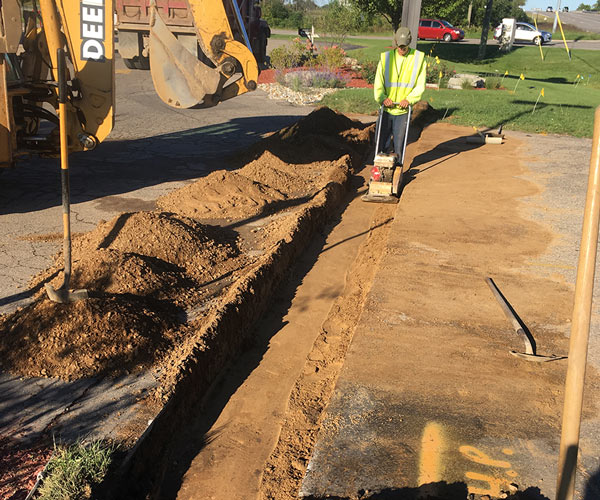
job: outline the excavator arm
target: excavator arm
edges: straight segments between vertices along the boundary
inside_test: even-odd
[[[258,66],[252,51],[243,20],[236,0],[188,0],[192,14],[199,44],[210,65],[203,62],[190,53],[186,48],[170,30],[162,18],[155,2],[152,0],[150,6],[151,11],[150,24],[150,68],[155,88],[162,100],[171,106],[178,108],[188,108],[200,105],[209,106],[257,88]],[[243,34],[244,44],[235,39],[232,26],[230,22],[231,18],[235,20],[239,32]],[[228,16],[225,2],[229,2],[233,15]]]
[[[63,108],[67,122],[68,151],[92,150],[110,134],[114,124],[115,102],[115,79],[114,0],[39,0],[39,10],[24,11],[18,0],[0,0],[0,166],[12,165],[19,156],[35,153],[56,156],[59,152],[58,56],[56,51],[63,49],[66,55],[67,96]],[[246,24],[236,0],[188,0],[198,43],[204,57],[200,59],[173,34],[165,22],[154,0],[149,1],[150,62],[152,77],[157,93],[164,102],[175,108],[206,107],[256,88],[258,75],[258,66],[245,28]]]
[[[109,135],[114,123],[114,39],[113,0],[40,0],[39,11],[22,11],[18,0],[2,0],[0,25],[0,165],[11,166],[19,157],[33,153],[55,156],[59,150],[58,117],[57,50],[64,49],[68,59],[68,97],[66,105],[68,144],[70,152],[92,149]]]
[[[57,82],[57,50],[66,44],[68,57],[72,66],[69,106],[69,112],[74,118],[67,121],[73,124],[69,136],[81,145],[81,149],[92,149],[108,136],[114,125],[115,96],[114,87],[115,76],[114,67],[114,5],[112,0],[39,0],[53,80]]]

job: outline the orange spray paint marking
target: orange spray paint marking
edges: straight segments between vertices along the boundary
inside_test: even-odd
[[[427,484],[441,481],[441,462],[444,445],[442,426],[435,422],[429,422],[425,427],[422,435],[419,478],[419,485]]]
[[[480,481],[487,484],[488,488],[482,487],[484,488],[473,487],[469,485],[468,488],[469,492],[480,495],[489,495],[493,497],[498,497],[501,493],[501,486],[506,482],[501,479],[496,478],[492,476],[487,475],[474,472],[466,472],[465,474],[467,478],[477,481]]]
[[[499,460],[495,460],[476,448],[472,446],[464,445],[459,448],[459,451],[468,459],[474,462],[484,465],[491,466],[491,467],[510,468],[511,466],[510,462]]]

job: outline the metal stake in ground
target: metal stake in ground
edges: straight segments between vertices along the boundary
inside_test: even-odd
[[[519,352],[512,350],[509,351],[511,355],[530,361],[537,362],[547,362],[566,358],[565,357],[552,355],[548,356],[544,356],[536,354],[535,341],[528,332],[524,329],[509,303],[504,297],[492,279],[488,277],[485,280],[501,307],[506,316],[512,324],[515,331],[523,341],[525,346],[525,353]]]
[[[57,51],[57,62],[58,84],[60,150],[61,170],[62,205],[63,209],[63,232],[64,280],[61,288],[55,289],[48,283],[44,286],[50,300],[60,303],[68,303],[88,298],[87,290],[69,290],[69,285],[71,274],[71,242],[70,219],[70,196],[68,162],[67,114],[66,108],[67,96],[66,67],[65,52],[61,47]]]

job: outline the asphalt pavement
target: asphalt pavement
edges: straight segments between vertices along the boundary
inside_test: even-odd
[[[431,163],[418,164],[416,180],[405,187],[391,229],[389,239],[329,405],[299,494],[306,498],[449,498],[504,498],[518,490],[530,498],[549,500],[555,496],[563,385],[562,376],[548,375],[548,370],[566,370],[566,360],[549,363],[529,363],[511,358],[506,342],[518,344],[516,337],[496,335],[489,339],[481,325],[489,326],[493,314],[481,313],[485,303],[497,307],[483,280],[482,270],[467,263],[485,253],[493,243],[481,233],[492,230],[494,214],[465,222],[458,202],[457,219],[470,227],[464,234],[447,227],[448,243],[436,246],[428,236],[438,232],[427,225],[436,213],[434,201],[429,208],[414,201],[440,196],[429,176],[445,171],[448,198],[462,190],[448,179],[453,178],[468,186],[477,176],[480,165],[469,160],[469,152],[458,150],[441,150]],[[544,295],[533,285],[539,277],[573,287],[574,283],[591,145],[591,140],[508,132],[506,142],[523,141],[519,159],[528,166],[525,174],[516,178],[537,185],[530,196],[518,199],[518,211],[523,217],[551,230],[554,238],[543,253],[527,255],[524,264],[508,272],[526,276],[519,288],[531,290],[529,297],[513,306],[522,311],[526,302],[539,301],[540,320],[529,324],[538,333],[553,313],[544,302]],[[600,420],[596,411],[587,410],[582,424],[580,457],[577,472],[576,500],[600,499],[600,478],[598,468]],[[586,406],[594,409],[599,393],[594,379],[600,364],[600,308],[595,300],[590,339]],[[476,199],[463,210],[470,215],[489,208],[499,196],[489,193],[490,201],[479,205]],[[518,252],[518,241],[533,237],[525,230],[517,230],[504,253]],[[419,142],[437,143],[442,132],[434,127],[425,130]],[[464,301],[470,305],[471,314],[453,316],[454,307]],[[569,320],[563,318],[554,335],[568,336]],[[483,293],[468,294],[471,281],[479,281]],[[496,171],[505,173],[514,167],[509,153],[508,164],[497,166]],[[423,265],[423,253],[436,255],[430,266]],[[421,280],[406,279],[413,269],[420,270]],[[439,312],[437,316],[418,316],[423,308]],[[501,146],[485,146],[492,156]],[[463,241],[469,249],[453,251]],[[421,232],[409,229],[422,224]],[[455,286],[440,286],[450,281]]]

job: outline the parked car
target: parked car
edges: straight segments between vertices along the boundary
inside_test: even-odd
[[[462,40],[464,37],[464,31],[461,29],[453,27],[449,22],[437,19],[420,19],[419,23],[418,34],[418,39],[434,39],[443,40],[447,42]]]
[[[537,30],[533,25],[522,22],[516,22],[515,41],[526,42],[532,42],[538,45],[550,42],[552,38],[552,34],[549,32],[541,30]],[[495,28],[494,37],[495,40],[499,41],[502,30],[502,24]]]
[[[553,10],[552,6],[549,6],[546,8],[546,12],[553,12]]]

